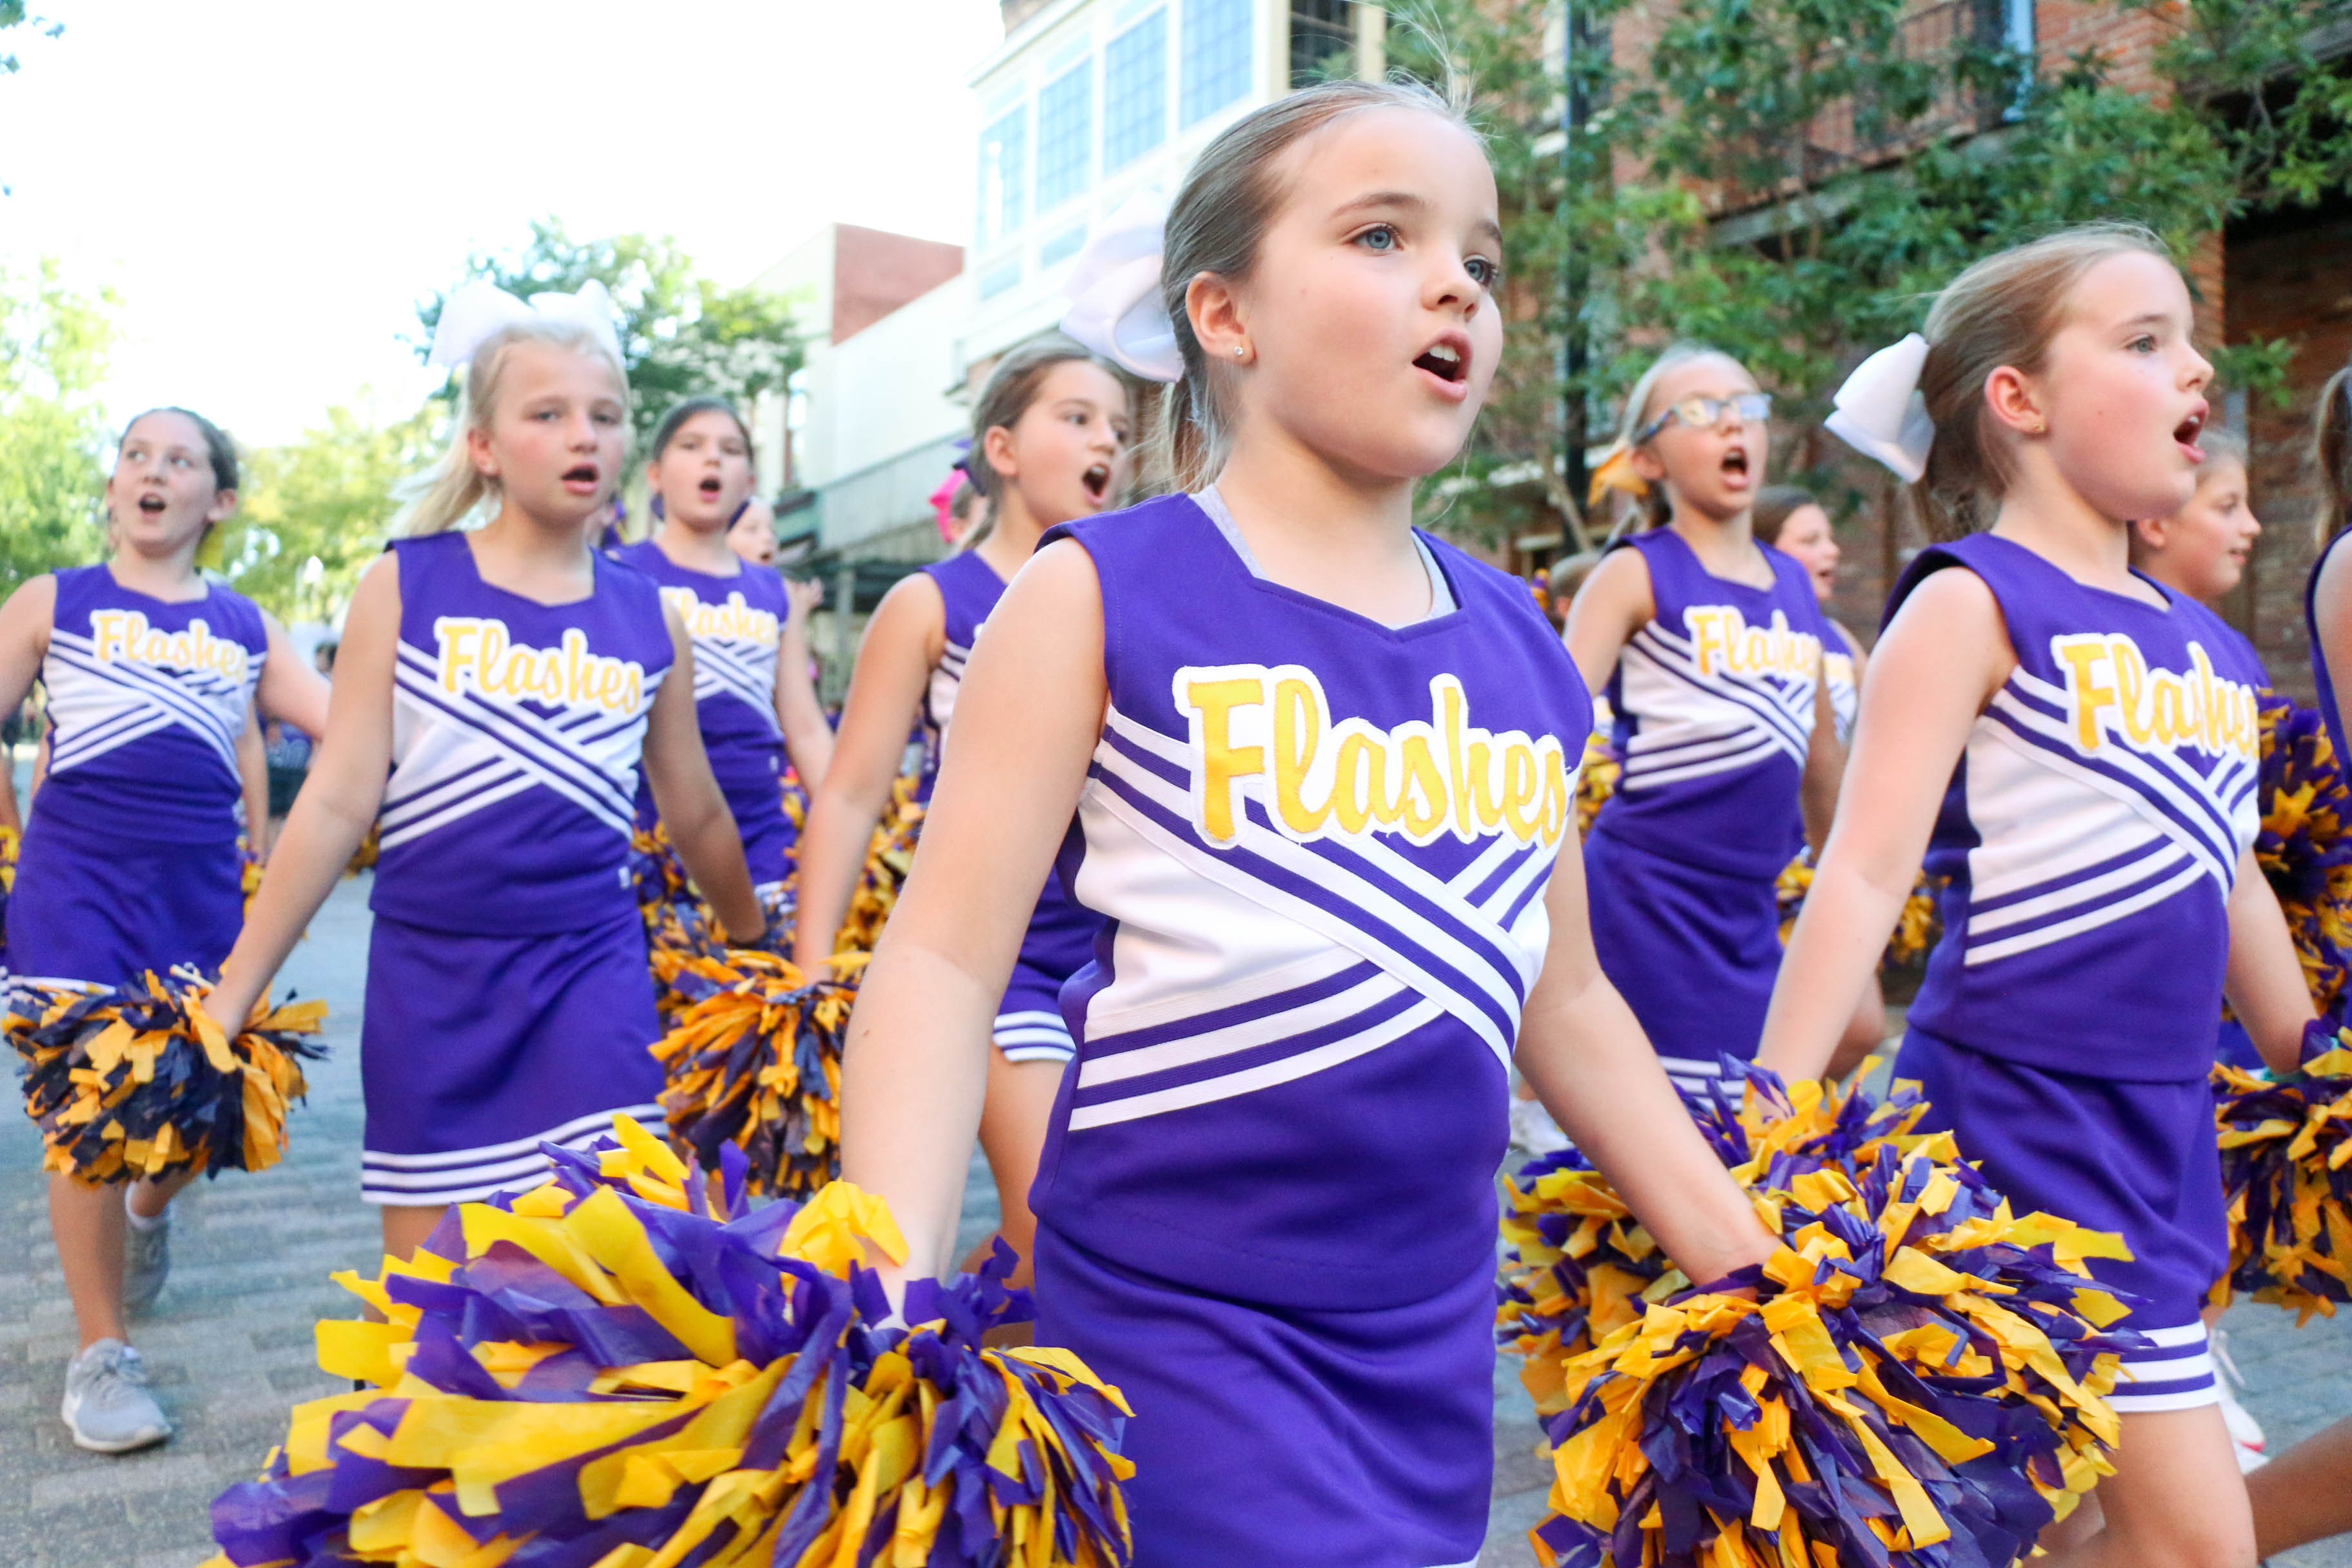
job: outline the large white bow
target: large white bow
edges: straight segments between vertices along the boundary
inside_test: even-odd
[[[544,291],[531,295],[528,302],[486,280],[478,279],[463,284],[444,301],[427,363],[451,368],[467,363],[488,339],[510,325],[540,319],[570,322],[590,330],[618,363],[625,363],[616,329],[614,303],[604,285],[592,279],[575,293]]]
[[[1851,374],[1833,397],[1834,409],[1825,422],[1826,427],[1857,450],[1881,463],[1909,484],[1922,478],[1934,437],[1934,427],[1917,387],[1930,344],[1916,331],[1869,356]]]
[[[1130,199],[1098,229],[1075,264],[1065,287],[1072,306],[1059,323],[1063,331],[1093,352],[1107,356],[1136,375],[1165,384],[1181,380],[1184,371],[1173,328],[1161,300],[1161,266],[1168,199],[1157,191],[1146,191]]]

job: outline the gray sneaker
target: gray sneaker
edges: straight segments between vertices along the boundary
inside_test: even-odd
[[[150,1391],[138,1351],[117,1340],[107,1337],[80,1352],[68,1363],[61,1415],[78,1447],[102,1453],[122,1453],[163,1442],[173,1431]]]
[[[152,1307],[165,1283],[169,1272],[171,1211],[168,1207],[155,1224],[144,1228],[127,1224],[124,1283],[124,1309],[130,1315],[142,1315]]]

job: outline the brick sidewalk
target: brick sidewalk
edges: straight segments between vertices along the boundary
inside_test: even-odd
[[[344,1267],[372,1271],[378,1253],[375,1215],[356,1198],[362,1119],[356,1047],[368,921],[363,881],[341,885],[287,966],[285,983],[331,1004],[327,1037],[335,1056],[312,1074],[309,1106],[296,1110],[289,1159],[272,1172],[198,1184],[176,1205],[173,1275],[156,1311],[135,1332],[179,1436],[166,1447],[118,1459],[81,1453],[68,1444],[55,1413],[74,1335],[48,1234],[37,1138],[20,1114],[0,1115],[0,1568],[190,1568],[210,1553],[206,1506],[223,1487],[256,1474],[294,1402],[340,1389],[316,1368],[311,1331],[319,1317],[351,1313],[353,1303],[327,1277]],[[2298,1331],[2287,1315],[2252,1307],[2231,1317],[2231,1349],[2251,1386],[2245,1402],[2267,1426],[2274,1451],[2352,1409],[2352,1314]],[[1533,1452],[1538,1432],[1512,1357],[1496,1365],[1496,1500],[1482,1568],[1533,1563],[1525,1531],[1541,1514],[1549,1472]],[[994,1192],[984,1165],[975,1158],[965,1197],[962,1246],[976,1244],[995,1224]],[[2352,1568],[2352,1537],[2274,1560],[2278,1568]]]

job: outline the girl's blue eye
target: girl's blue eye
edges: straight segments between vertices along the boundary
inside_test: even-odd
[[[1398,247],[1399,237],[1393,226],[1380,224],[1358,236],[1358,242],[1370,249],[1379,252],[1391,251]]]
[[[2157,345],[2154,337],[2150,335],[2143,335],[2132,341],[2130,347],[2136,352],[2153,352]]]
[[[1465,269],[1482,288],[1492,289],[1499,275],[1499,266],[1490,259],[1481,257],[1474,257],[1465,262]]]

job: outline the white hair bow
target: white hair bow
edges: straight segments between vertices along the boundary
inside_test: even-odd
[[[1065,287],[1072,306],[1060,322],[1061,330],[1087,348],[1109,358],[1134,374],[1160,383],[1180,381],[1185,373],[1174,330],[1162,302],[1161,272],[1164,227],[1170,202],[1155,190],[1134,196],[1098,229],[1076,261]]]
[[[1851,374],[1833,397],[1834,410],[1825,422],[1827,428],[1858,451],[1876,460],[1908,483],[1916,483],[1923,475],[1934,437],[1934,426],[1917,386],[1930,344],[1916,331],[1868,357]]]
[[[604,284],[592,279],[575,293],[544,291],[531,295],[528,302],[486,280],[478,279],[463,284],[444,301],[427,363],[453,369],[468,362],[488,338],[518,322],[549,320],[579,325],[590,331],[618,364],[625,364],[616,328],[614,300]]]

